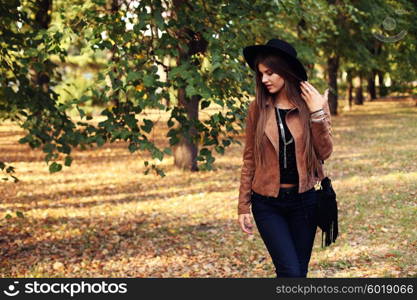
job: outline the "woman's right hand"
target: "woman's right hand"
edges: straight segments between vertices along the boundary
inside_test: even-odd
[[[239,214],[238,217],[238,221],[240,226],[242,230],[248,234],[253,234],[252,230],[253,226],[251,218],[251,214],[247,213],[249,214]]]

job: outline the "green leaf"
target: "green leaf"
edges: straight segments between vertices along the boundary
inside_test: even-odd
[[[55,162],[53,162],[49,167],[49,169],[50,173],[54,173],[60,171],[62,169],[62,165]]]
[[[135,81],[141,78],[141,74],[138,72],[132,71],[128,73],[126,81],[127,79],[128,83],[130,81]]]
[[[163,170],[163,169],[156,167],[155,169],[158,175],[162,177],[165,177],[166,176],[164,171]]]
[[[134,115],[133,114],[129,114],[124,116],[124,120],[128,126],[132,129],[136,128],[137,126],[137,121]]]
[[[209,106],[211,102],[206,100],[205,100],[201,102],[201,110],[205,109],[205,108],[209,107]]]
[[[104,145],[105,141],[102,136],[96,136],[95,140],[97,144],[98,147],[102,147],[100,146]]]
[[[42,147],[43,152],[48,153],[52,153],[55,148],[55,145],[51,144],[52,143],[48,143],[46,144],[45,144],[43,148]]]
[[[223,146],[217,145],[215,148],[216,151],[221,154],[224,155],[224,147]]]
[[[155,84],[154,76],[149,74],[148,74],[144,76],[143,81],[144,85],[147,87],[153,87]]]
[[[77,109],[79,113],[81,119],[84,119],[82,118],[86,115],[85,114],[84,110],[79,107],[80,106],[76,106]]]
[[[172,155],[172,149],[167,147],[165,148],[164,148],[163,152],[169,155]]]
[[[231,143],[230,139],[224,139],[223,141],[222,139],[222,144],[226,147],[230,145]]]
[[[131,153],[135,152],[138,148],[136,144],[130,143],[128,147],[128,149]]]
[[[179,139],[177,136],[172,136],[169,140],[170,145],[173,146],[179,143],[180,140]]]
[[[99,47],[102,49],[106,49],[104,48],[110,49],[114,48],[113,47],[112,43],[110,41],[106,40],[104,41],[102,41],[100,45],[99,43]]]
[[[206,148],[202,148],[200,151],[200,154],[204,156],[207,156],[211,154],[211,151]]]
[[[30,135],[28,135],[24,137],[19,139],[18,142],[18,143],[23,144],[29,142],[29,139]]]
[[[15,168],[12,166],[10,166],[6,168],[6,173],[10,173],[15,172]]]
[[[217,144],[217,140],[216,139],[206,138],[205,137],[203,145],[205,146],[209,146],[212,145]]]
[[[189,97],[191,97],[198,94],[198,92],[193,85],[188,85],[186,88],[186,95]]]
[[[65,164],[64,162],[65,166],[70,166],[73,160],[71,156],[67,156],[65,159]]]
[[[153,127],[153,122],[151,120],[145,119],[143,120],[145,124],[140,127],[142,129],[148,133],[150,133]]]
[[[214,114],[212,117],[215,123],[217,123],[221,120],[220,119],[218,114]]]
[[[159,159],[161,162],[163,159],[163,152],[159,151],[160,150],[155,150],[153,153],[153,157]]]
[[[48,153],[45,157],[45,162],[49,163],[48,162],[52,159],[53,154],[52,153]]]
[[[155,10],[154,15],[153,13],[153,18],[155,21],[158,28],[162,30],[166,27],[165,26],[164,20],[161,14],[161,11],[159,10]]]
[[[65,145],[59,146],[57,147],[58,151],[59,151],[66,154],[70,154],[71,153],[71,149],[67,144],[63,144]]]

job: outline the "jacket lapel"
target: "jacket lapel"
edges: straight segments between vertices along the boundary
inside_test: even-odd
[[[267,112],[267,117],[265,127],[265,133],[274,147],[277,153],[279,153],[278,134],[278,128],[276,120],[275,111],[274,105],[268,101]]]

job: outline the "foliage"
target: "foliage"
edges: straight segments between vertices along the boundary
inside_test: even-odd
[[[417,7],[408,1],[294,1],[226,1],[179,1],[169,2],[158,0],[128,1],[123,2],[115,0],[59,1],[2,0],[0,11],[0,118],[17,122],[27,133],[19,142],[43,150],[50,172],[56,172],[72,163],[72,148],[98,147],[120,140],[127,141],[129,152],[144,151],[150,153],[152,159],[163,160],[182,137],[190,138],[189,129],[193,126],[197,131],[193,142],[200,146],[197,158],[201,169],[210,170],[215,159],[212,151],[223,154],[230,145],[239,142],[232,137],[243,127],[248,100],[253,93],[253,77],[242,56],[242,48],[248,44],[263,43],[271,37],[280,37],[294,43],[299,51],[300,59],[308,64],[326,65],[326,58],[336,53],[341,56],[343,68],[368,73],[375,67],[389,73],[399,82],[409,82],[415,78],[416,26],[411,13],[406,15],[398,23],[400,27],[408,27],[407,35],[397,43],[384,43],[381,52],[375,53],[374,25],[380,24],[383,16],[400,10],[414,13]],[[184,106],[176,101],[176,92],[184,87],[188,99],[198,95],[200,112],[216,104],[224,109],[204,121],[188,118]],[[147,109],[156,109],[171,114],[167,121],[169,146],[162,149],[150,139],[155,124],[144,114]],[[203,40],[207,47],[186,57],[182,55]],[[165,172],[155,164],[145,160],[143,164],[162,176]],[[97,122],[93,113],[92,105],[100,105],[100,116],[105,120]],[[310,70],[312,82],[324,85],[317,74]],[[89,79],[82,78],[86,72],[92,73]],[[49,1],[53,4],[49,10],[44,7]]]
[[[121,139],[129,142],[129,151],[144,150],[150,152],[153,158],[163,159],[164,155],[171,153],[169,149],[160,149],[148,138],[154,124],[140,113],[149,107],[171,112],[171,116],[167,123],[169,130],[167,134],[171,146],[177,144],[180,135],[185,135],[190,125],[195,125],[199,131],[196,141],[203,141],[198,160],[205,162],[209,170],[214,159],[211,155],[211,147],[221,154],[234,141],[230,134],[237,132],[233,124],[243,125],[243,117],[250,88],[250,81],[240,55],[242,46],[260,33],[253,27],[260,24],[267,25],[266,19],[251,24],[250,20],[262,16],[261,3],[253,5],[251,1],[243,1],[239,5],[210,1],[190,3],[179,9],[177,20],[162,17],[167,9],[161,1],[141,1],[128,6],[124,4],[109,13],[104,1],[86,1],[54,2],[50,26],[44,30],[36,23],[37,7],[29,2],[10,1],[8,6],[3,7],[2,15],[9,16],[2,22],[2,67],[4,71],[1,80],[1,109],[3,118],[18,122],[28,133],[19,142],[28,144],[33,148],[42,147],[51,172],[61,171],[60,154],[65,155],[65,165],[71,165],[71,148],[99,145]],[[186,119],[184,109],[177,105],[165,106],[161,100],[169,98],[169,90],[185,86],[188,98],[197,94],[202,96],[201,110],[214,103],[227,108],[226,114],[220,113],[205,122]],[[107,61],[97,74],[94,84],[80,86],[80,79],[74,79],[73,84],[63,77],[69,76],[58,64],[67,65],[74,55],[88,53],[92,58],[107,57]],[[199,54],[174,66],[164,66],[168,72],[168,81],[161,80],[159,69],[165,57],[178,57],[178,47],[184,47],[193,38],[189,36],[178,38],[177,34],[185,25],[201,33],[209,45],[206,53]],[[94,125],[83,107],[93,100],[105,105],[101,113],[107,119]],[[30,78],[30,72],[47,76],[47,85],[41,86]],[[79,112],[80,121],[72,120],[66,112],[74,108]],[[152,168],[162,176],[163,171],[152,164]],[[218,9],[219,13],[214,14],[214,8]]]

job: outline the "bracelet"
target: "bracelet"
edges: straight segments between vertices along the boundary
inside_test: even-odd
[[[323,116],[327,113],[323,112],[319,112],[321,113],[315,113],[314,115],[310,115],[311,119],[312,118]]]
[[[311,114],[313,114],[323,110],[322,108],[320,109],[310,113]]]
[[[312,118],[315,118],[323,116],[327,115],[326,114],[323,110],[322,112],[319,112],[309,116]]]
[[[323,113],[324,111],[325,110],[321,109],[314,112],[309,113],[312,115],[320,113]]]
[[[310,121],[313,122],[320,122],[324,120],[325,120],[326,117],[324,117],[320,119],[315,119],[311,118]]]

